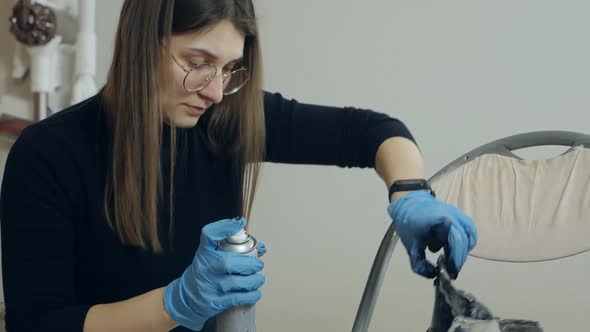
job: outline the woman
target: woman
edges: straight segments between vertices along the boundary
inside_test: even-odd
[[[424,258],[426,246],[435,251],[445,247],[451,268],[458,273],[476,241],[474,222],[455,208],[435,199],[423,181],[408,183],[407,179],[424,179],[423,162],[412,135],[399,120],[368,110],[307,105],[262,91],[260,50],[252,0],[195,0],[157,1],[126,0],[121,13],[112,65],[105,87],[95,96],[26,129],[10,151],[5,170],[1,204],[3,265],[8,331],[179,331],[194,330],[215,331],[215,316],[232,305],[257,303],[261,296],[263,263],[256,258],[218,252],[216,242],[244,228],[252,203],[262,161],[375,168],[390,189],[388,210],[409,256],[413,270],[426,277],[433,277],[434,269]]]

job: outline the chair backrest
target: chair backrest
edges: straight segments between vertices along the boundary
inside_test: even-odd
[[[521,262],[542,261],[566,257],[590,250],[590,174],[590,136],[571,132],[545,131],[528,133],[507,137],[482,146],[462,156],[434,175],[429,181],[439,199],[455,205],[474,219],[478,229],[478,246],[470,253],[477,257],[494,260]],[[571,147],[561,155],[541,160],[524,160],[511,152],[523,148],[544,145],[562,145]]]

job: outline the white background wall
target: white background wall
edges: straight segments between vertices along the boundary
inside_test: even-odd
[[[409,126],[421,145],[429,176],[464,152],[495,139],[522,132],[541,130],[564,130],[590,133],[590,97],[590,2],[582,0],[553,1],[545,0],[498,1],[300,0],[256,0],[264,52],[266,88],[306,102],[370,108],[400,118]],[[386,188],[372,170],[268,164],[265,169],[252,222],[254,235],[267,244],[264,297],[256,309],[259,331],[344,331],[350,329],[374,255],[389,222],[386,212]],[[587,310],[590,306],[590,292],[586,286],[590,271],[588,254],[555,262],[524,265],[495,263],[474,258],[469,259],[457,284],[479,297],[499,316],[540,320],[548,331],[588,330]],[[429,325],[433,301],[432,282],[411,273],[405,252],[400,245],[394,254],[371,327],[371,331],[425,331]],[[103,84],[112,54],[112,43],[121,0],[106,0],[97,2],[98,60],[98,81]],[[0,96],[10,90],[5,78],[11,47],[2,46],[0,54]],[[1,112],[27,113],[23,106],[4,96],[0,101]],[[13,46],[13,40],[6,30],[0,30],[0,43]],[[2,0],[0,13],[8,13],[9,4]],[[545,150],[529,156],[547,156]]]

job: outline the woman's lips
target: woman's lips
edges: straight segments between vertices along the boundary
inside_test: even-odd
[[[187,104],[183,104],[186,108],[187,113],[193,116],[200,116],[204,114],[205,112],[205,108],[194,106]]]

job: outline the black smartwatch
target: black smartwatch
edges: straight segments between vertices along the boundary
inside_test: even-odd
[[[436,197],[435,193],[430,186],[427,180],[423,179],[406,179],[402,180],[398,180],[393,183],[389,189],[389,200],[395,192],[400,192],[422,190],[427,190],[432,196]]]

